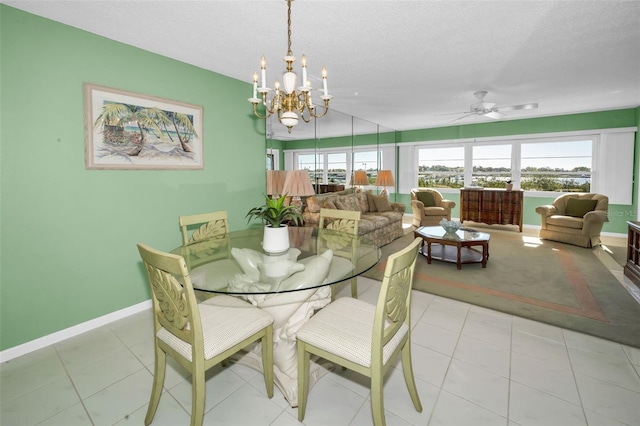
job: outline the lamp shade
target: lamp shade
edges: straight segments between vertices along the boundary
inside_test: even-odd
[[[311,183],[308,170],[292,170],[287,172],[282,193],[292,197],[296,197],[314,195],[315,193],[314,189]]]
[[[365,185],[369,185],[369,181],[365,170],[356,170],[351,181],[351,185],[360,186]]]
[[[284,183],[287,175],[287,172],[283,170],[267,170],[267,195],[276,195],[278,196],[283,194]]]
[[[393,175],[391,171],[392,170],[379,170],[377,176],[375,185],[378,186],[386,187],[395,186],[395,183]]]

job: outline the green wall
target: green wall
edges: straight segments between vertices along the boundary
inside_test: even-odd
[[[177,216],[227,209],[232,230],[246,226],[245,212],[261,202],[265,186],[265,154],[264,121],[254,119],[245,95],[251,90],[249,84],[154,54],[20,11],[0,4],[0,105],[2,116],[0,134],[1,195],[0,204],[0,351],[147,300],[150,296],[135,243],[143,242],[162,250],[171,250],[181,242]],[[204,169],[196,171],[85,170],[83,86],[86,82],[204,106]]]

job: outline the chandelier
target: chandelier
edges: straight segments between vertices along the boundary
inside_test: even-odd
[[[287,65],[282,78],[284,88],[280,89],[280,82],[276,79],[272,95],[268,96],[272,90],[266,84],[266,62],[264,54],[261,58],[261,84],[258,88],[258,74],[254,71],[253,78],[253,97],[247,100],[252,103],[254,113],[258,118],[265,119],[276,113],[278,121],[287,127],[289,134],[293,127],[298,124],[299,116],[307,123],[313,118],[321,118],[327,114],[329,107],[329,102],[333,97],[328,95],[327,84],[327,75],[326,68],[322,67],[323,95],[320,97],[324,103],[324,109],[320,114],[313,102],[311,94],[312,88],[311,84],[307,77],[307,70],[306,57],[302,54],[302,79],[301,86],[297,87],[297,76],[293,69],[294,58],[291,48],[291,4],[291,0],[286,0],[288,9],[287,25],[288,29],[288,47],[287,54],[283,58]],[[258,106],[261,102],[265,108],[265,116],[261,115],[258,111]]]

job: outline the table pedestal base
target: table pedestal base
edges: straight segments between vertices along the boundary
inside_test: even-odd
[[[274,365],[274,383],[280,390],[292,408],[297,408],[298,404],[298,391],[297,374],[293,377],[288,375]],[[328,361],[321,359],[312,359],[310,363],[309,384],[309,389],[323,376],[329,372],[335,370],[335,365]],[[258,348],[258,352],[239,352],[230,358],[230,361],[242,365],[244,365],[263,373],[262,358]]]

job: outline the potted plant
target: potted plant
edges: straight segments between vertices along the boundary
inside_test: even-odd
[[[275,200],[265,195],[266,204],[252,208],[247,214],[248,222],[255,218],[260,219],[265,226],[263,241],[263,249],[269,253],[280,253],[289,250],[289,235],[287,222],[299,225],[303,223],[302,215],[299,208],[293,205],[285,205],[286,193]]]
[[[506,183],[506,187],[505,185],[507,191],[511,191],[513,188],[512,180],[508,180]]]

